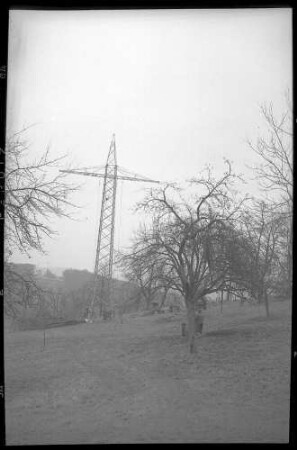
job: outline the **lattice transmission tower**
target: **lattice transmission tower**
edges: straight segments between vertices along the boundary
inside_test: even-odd
[[[98,172],[92,171],[88,168],[65,170],[60,170],[63,172],[87,176],[103,178],[103,187],[97,244],[91,297],[88,308],[88,319],[90,320],[94,313],[94,307],[99,304],[100,310],[100,315],[104,315],[109,312],[109,318],[113,310],[111,291],[111,286],[113,271],[114,241],[117,183],[118,179],[123,180],[144,182],[159,183],[159,181],[154,180],[132,173],[117,165],[117,161],[115,135],[113,134],[108,154],[106,165],[95,168]]]

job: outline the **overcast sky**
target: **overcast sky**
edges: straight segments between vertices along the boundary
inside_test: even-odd
[[[8,134],[35,123],[27,133],[31,143],[30,151],[33,157],[42,153],[49,143],[53,156],[69,153],[69,161],[77,168],[105,164],[112,134],[116,135],[118,164],[130,170],[160,181],[178,181],[194,176],[208,163],[223,170],[223,156],[232,160],[236,171],[248,173],[245,165],[256,161],[246,143],[247,137],[254,139],[263,130],[259,107],[262,103],[272,101],[277,111],[281,111],[285,92],[292,84],[292,42],[291,9],[280,9],[105,11],[10,11],[7,120]],[[97,179],[70,175],[72,181],[84,184],[73,200],[81,205],[79,220],[58,219],[53,225],[59,234],[54,240],[44,242],[47,255],[32,254],[31,262],[43,266],[66,267],[93,270],[100,208],[100,192]],[[143,195],[144,183],[119,182],[115,243],[116,249],[126,246],[141,217],[132,213],[133,203]],[[15,253],[14,261],[27,262],[27,258]]]

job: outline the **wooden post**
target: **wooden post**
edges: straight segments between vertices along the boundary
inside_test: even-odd
[[[181,325],[182,332],[182,336],[185,337],[186,335],[186,323],[183,322]]]
[[[264,301],[265,305],[266,317],[269,317],[270,315],[269,306],[269,302],[268,295],[265,289],[264,296]]]

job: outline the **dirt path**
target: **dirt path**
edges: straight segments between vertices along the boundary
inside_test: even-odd
[[[41,332],[34,331],[8,335],[6,342],[6,416],[8,444],[56,444],[118,442],[287,442],[289,413],[289,379],[290,321],[289,308],[284,305],[279,306],[269,322],[254,309],[247,309],[243,312],[231,305],[230,310],[219,316],[217,309],[209,315],[206,333],[199,341],[198,355],[190,356],[180,330],[181,317],[175,316],[151,316],[126,319],[124,324],[82,325],[48,330],[46,349],[42,350]]]

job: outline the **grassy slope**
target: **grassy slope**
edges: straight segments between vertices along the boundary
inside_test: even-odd
[[[204,335],[199,339],[198,354],[194,356],[189,355],[187,345],[180,332],[182,315],[164,315],[140,317],[126,317],[123,324],[115,323],[87,324],[47,330],[47,344],[43,350],[43,334],[40,330],[7,334],[5,342],[6,410],[7,444],[49,444],[117,442],[284,442],[288,440],[290,368],[290,304],[276,303],[272,305],[272,317],[267,321],[261,308],[234,304],[226,305],[222,315],[216,306],[208,310]]]

